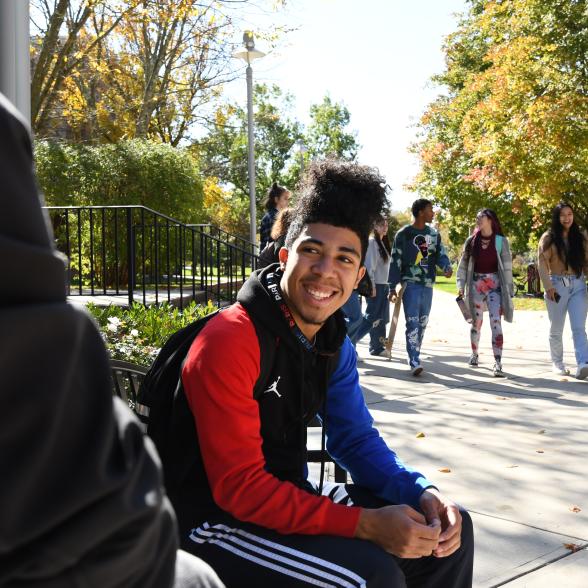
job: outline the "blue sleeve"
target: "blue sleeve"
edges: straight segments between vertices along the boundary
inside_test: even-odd
[[[444,246],[442,243],[441,235],[439,233],[438,238],[438,247],[437,262],[437,266],[444,271],[446,271],[451,268],[451,263],[448,257]]]
[[[373,420],[365,403],[359,383],[355,351],[347,337],[341,349],[338,367],[331,377],[327,394],[326,421],[327,450],[333,459],[350,473],[354,483],[367,488],[383,499],[395,504],[408,504],[417,508],[422,491],[434,485],[420,473],[406,467],[398,457],[386,444],[373,425]]]
[[[389,269],[388,282],[391,289],[394,289],[401,282],[402,274],[402,247],[400,243],[402,237],[400,233],[397,233],[394,239],[392,247],[390,264]]]

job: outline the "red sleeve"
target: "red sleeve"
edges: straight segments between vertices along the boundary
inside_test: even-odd
[[[240,520],[251,522],[282,533],[326,534],[353,537],[361,509],[332,503],[328,498],[315,496],[288,482],[281,481],[265,470],[258,405],[253,396],[253,389],[259,374],[259,345],[254,326],[244,308],[238,303],[223,312],[206,325],[191,347],[182,374],[183,383],[188,402],[195,419],[202,457],[213,496],[218,506]]]

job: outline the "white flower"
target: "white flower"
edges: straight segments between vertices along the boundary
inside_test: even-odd
[[[111,323],[107,325],[107,329],[112,332],[115,333],[117,332],[118,328],[117,324]]]
[[[139,334],[138,330],[137,329],[133,329],[130,331],[130,335],[133,337],[137,337]]]

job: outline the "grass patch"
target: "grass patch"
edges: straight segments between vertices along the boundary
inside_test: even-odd
[[[514,310],[527,310],[538,311],[545,310],[545,303],[543,298],[537,298],[523,296],[514,298]],[[455,271],[451,278],[447,278],[443,276],[437,276],[437,278],[434,286],[436,290],[440,290],[451,294],[457,296],[456,275]]]
[[[457,296],[456,276],[455,271],[449,279],[443,276],[437,276],[434,288]]]

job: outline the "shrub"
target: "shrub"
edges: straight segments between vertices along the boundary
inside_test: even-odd
[[[159,306],[145,307],[137,303],[129,308],[112,305],[104,307],[100,307],[90,303],[87,308],[97,322],[102,336],[112,359],[122,360],[146,366],[150,365],[167,339],[177,330],[217,309],[210,300],[205,306],[193,302],[181,311],[177,308],[165,303]]]
[[[143,205],[187,223],[196,223],[202,221],[203,182],[194,156],[187,150],[151,141],[134,139],[115,144],[85,145],[43,140],[35,143],[35,156],[38,180],[48,205],[58,206],[75,205]]]

